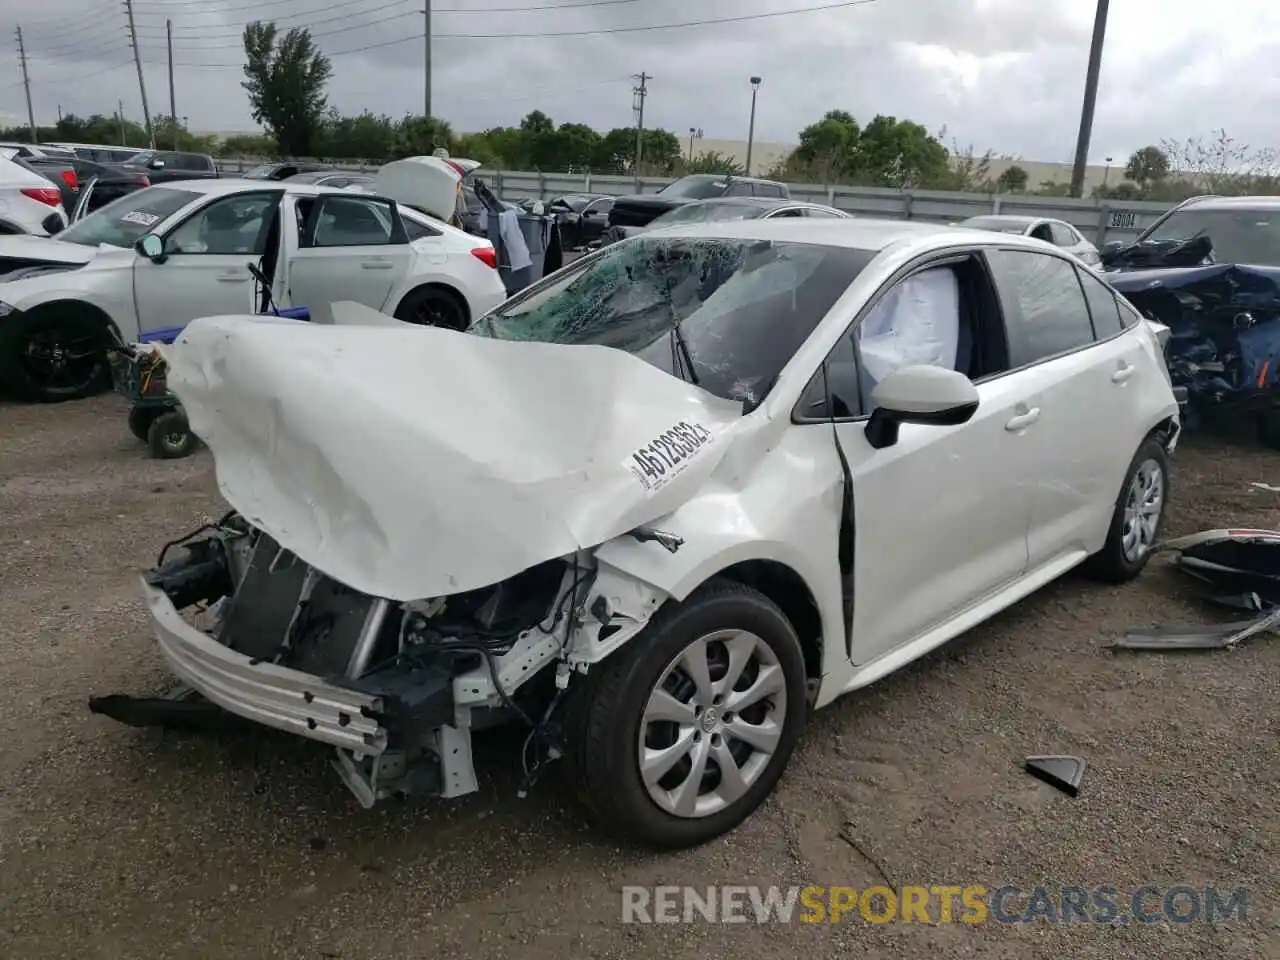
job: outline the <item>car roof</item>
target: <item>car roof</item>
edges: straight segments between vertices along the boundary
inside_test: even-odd
[[[1206,197],[1194,198],[1183,205],[1183,209],[1193,206],[1198,209],[1248,210],[1255,209],[1275,210],[1280,209],[1280,197],[1274,196],[1239,196],[1231,197],[1210,196]]]
[[[305,170],[285,178],[285,182],[294,183],[314,183],[318,180],[338,176],[359,176],[342,171],[329,169],[321,170]]]
[[[975,220],[1012,225],[1038,223],[1045,218],[1023,215],[989,214],[980,214],[967,218],[961,223]]]
[[[1013,245],[1043,252],[1046,246],[1043,242],[1020,236],[995,234],[990,231],[950,226],[946,224],[861,218],[839,219],[778,218],[674,224],[662,229],[662,235],[670,237],[715,238],[750,240],[771,240],[800,243],[816,243],[877,252],[900,243],[926,250],[936,247],[956,246],[958,239],[973,245]]]

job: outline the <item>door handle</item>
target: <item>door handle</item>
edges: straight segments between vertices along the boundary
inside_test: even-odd
[[[1040,418],[1041,413],[1040,408],[1032,408],[1026,412],[1015,416],[1006,422],[1005,429],[1010,432],[1016,432],[1024,429],[1036,423]]]
[[[1110,376],[1112,383],[1121,384],[1127,381],[1136,371],[1136,366],[1126,363]]]
[[[239,283],[246,282],[250,279],[250,275],[246,273],[240,273],[228,273],[220,274],[217,278],[219,282],[234,283]]]
[[[388,270],[392,269],[394,265],[390,261],[382,260],[376,260],[372,261],[363,261],[360,267],[365,270]]]

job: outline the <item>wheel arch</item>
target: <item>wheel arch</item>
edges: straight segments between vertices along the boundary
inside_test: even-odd
[[[803,653],[807,680],[816,681],[823,676],[824,658],[822,618],[814,593],[800,574],[787,564],[775,560],[757,559],[737,562],[721,570],[714,576],[740,583],[757,591],[775,603],[790,622],[798,635]]]
[[[27,316],[37,316],[48,313],[74,312],[94,322],[99,322],[117,339],[121,339],[120,328],[106,311],[99,306],[88,301],[72,297],[57,297],[22,309]]]

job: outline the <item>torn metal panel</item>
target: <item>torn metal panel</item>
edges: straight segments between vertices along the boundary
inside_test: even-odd
[[[1171,328],[1165,353],[1174,386],[1187,388],[1189,427],[1222,416],[1231,417],[1245,411],[1269,409],[1280,378],[1280,268],[1223,263],[1203,263],[1205,253],[1187,252],[1184,244],[1171,252],[1148,251],[1119,265],[1128,268],[1106,274],[1108,281],[1143,313]]]
[[[1280,609],[1272,609],[1251,620],[1208,626],[1136,628],[1130,630],[1113,645],[1113,649],[1148,650],[1202,650],[1231,648],[1245,640],[1264,632],[1273,632],[1280,628]]]
[[[591,548],[671,512],[698,490],[714,470],[742,417],[740,404],[718,398],[618,349],[484,338],[434,328],[324,325],[248,315],[196,319],[173,346],[161,348],[169,364],[169,387],[182,401],[192,428],[213,451],[221,494],[247,519],[310,564],[361,592],[394,600],[449,595],[493,584],[544,561]]]

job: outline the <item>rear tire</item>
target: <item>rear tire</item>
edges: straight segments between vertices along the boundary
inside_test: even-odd
[[[448,288],[428,286],[413,290],[402,299],[395,312],[395,318],[404,322],[461,331],[469,325],[469,310],[459,295]]]
[[[1120,584],[1131,581],[1141,573],[1151,556],[1151,549],[1158,541],[1170,490],[1168,454],[1156,439],[1149,437],[1142,444],[1129,465],[1120,494],[1116,502],[1106,543],[1102,549],[1088,558],[1082,568],[1086,575],[1107,583]]]
[[[761,805],[783,773],[806,721],[806,673],[799,637],[781,610],[763,594],[732,581],[713,580],[683,602],[662,607],[644,631],[585,677],[571,683],[566,720],[568,772],[597,823],[610,834],[651,848],[674,849],[702,844],[735,828]],[[698,662],[707,665],[703,683],[695,682]],[[728,675],[736,667],[736,684]]]
[[[1258,416],[1258,433],[1260,441],[1271,450],[1280,450],[1280,409],[1268,409]]]

